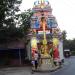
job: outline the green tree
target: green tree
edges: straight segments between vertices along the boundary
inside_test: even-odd
[[[66,39],[66,31],[64,31],[62,32],[63,36],[63,48],[66,49],[75,50],[75,39],[72,40],[68,39],[70,40]]]
[[[0,0],[0,27],[2,27],[7,26],[8,28],[11,27],[15,26],[16,12],[20,11],[19,10],[19,8],[18,8],[21,2],[21,0]]]
[[[68,46],[70,46],[70,50],[75,51],[75,39],[73,39],[72,41],[71,39],[71,44]]]
[[[31,17],[33,14],[32,10],[31,9],[27,9],[29,10],[26,10],[20,14],[21,23],[19,24],[21,24],[20,27],[21,30],[23,34],[24,42],[27,44],[28,43],[30,39],[28,35],[30,32],[31,19]]]
[[[67,40],[66,39],[67,34],[66,36],[67,32],[64,30],[62,33],[62,36],[63,40]]]
[[[31,22],[31,17],[33,14],[32,10],[31,9],[27,9],[29,10],[26,10],[20,14],[21,22],[21,26],[20,27],[22,30],[24,34],[25,37],[28,33],[30,28]]]
[[[18,21],[18,17],[17,14],[19,10],[19,5],[21,4],[21,0],[0,0],[0,44],[2,40],[2,43],[4,40],[4,42],[10,37],[12,36],[10,35],[17,36],[12,34],[16,33],[15,32],[15,30],[17,34],[18,30],[17,28],[16,30],[16,26],[18,22],[16,21]]]
[[[63,48],[66,49],[68,48],[68,43],[67,45],[68,42],[66,38],[66,34],[67,34],[65,30],[62,32],[63,44]]]

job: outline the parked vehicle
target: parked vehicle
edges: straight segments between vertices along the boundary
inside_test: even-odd
[[[64,52],[64,56],[66,57],[70,57],[71,56],[71,52],[70,49],[65,49]]]

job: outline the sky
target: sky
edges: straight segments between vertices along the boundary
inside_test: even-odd
[[[75,0],[47,0],[49,1],[51,6],[53,10],[53,12],[52,12],[55,17],[56,17],[58,24],[58,25],[62,32],[64,29],[67,33],[67,39],[74,39],[75,37]],[[33,7],[34,1],[37,1],[35,0],[22,0],[22,4],[20,6],[21,11],[24,11],[25,10]]]

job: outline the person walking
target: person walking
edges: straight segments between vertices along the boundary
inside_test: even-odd
[[[38,65],[39,69],[41,65],[41,54],[42,53],[38,52]]]
[[[35,69],[37,69],[38,65],[38,56],[39,58],[38,53],[36,50],[34,56],[35,65]]]

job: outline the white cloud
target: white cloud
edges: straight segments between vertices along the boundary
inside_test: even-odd
[[[49,0],[50,3],[53,10],[53,14],[56,18],[58,22],[59,26],[61,30],[66,30],[67,32],[67,39],[71,39],[75,38],[75,0]],[[37,1],[35,0],[23,0],[23,1],[20,8],[22,11],[29,8],[32,8],[33,6],[34,1]]]

